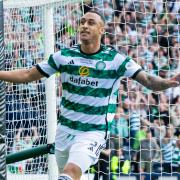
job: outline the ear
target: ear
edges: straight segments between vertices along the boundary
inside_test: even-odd
[[[105,27],[100,27],[99,31],[102,36],[105,32]]]

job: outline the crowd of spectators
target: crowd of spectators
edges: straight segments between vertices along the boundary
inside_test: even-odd
[[[129,79],[122,79],[121,84],[117,106],[117,111],[112,124],[110,141],[114,141],[114,151],[112,151],[110,159],[115,168],[111,169],[114,178],[118,173],[131,174],[142,173],[146,174],[151,173],[169,173],[180,172],[180,148],[179,144],[180,140],[180,108],[179,104],[180,96],[180,88],[171,89],[161,92],[153,92],[143,87],[136,82]],[[112,46],[120,52],[132,57],[137,63],[141,65],[144,70],[153,75],[158,75],[164,78],[168,78],[180,71],[180,56],[179,52],[180,42],[179,36],[180,8],[178,1],[122,1],[118,0],[114,1],[107,0],[103,1],[94,1],[90,3],[87,9],[92,6],[96,10],[103,13],[107,24],[106,33],[102,42]],[[100,170],[106,172],[107,168]],[[119,162],[115,157],[119,157]]]
[[[54,6],[54,21],[55,51],[57,51],[65,46],[69,47],[79,42],[76,32],[79,19],[84,12],[93,9],[103,14],[106,21],[106,32],[102,39],[102,43],[108,45],[112,46],[121,53],[131,56],[144,70],[153,75],[158,75],[164,78],[168,78],[180,71],[180,55],[179,51],[180,45],[180,3],[176,0],[165,1],[161,0],[156,1],[148,0],[88,0],[83,3],[79,3],[62,5],[61,3]],[[102,157],[107,156],[111,163],[104,164],[104,172],[107,172],[108,165],[108,172],[114,179],[116,175],[121,172],[125,174],[151,172],[167,173],[180,172],[180,87],[160,92],[153,92],[147,89],[130,79],[122,79],[117,102],[117,111],[112,123],[111,136],[109,142],[111,148],[104,151]],[[5,53],[6,64],[5,68],[9,70],[18,68],[31,67],[38,62],[43,60],[44,56],[43,13],[43,7],[35,7],[4,9]],[[6,107],[7,111],[6,116],[6,122],[8,150],[9,154],[13,151],[17,136],[22,139],[29,137],[33,128],[37,129],[36,140],[30,142],[32,146],[39,144],[46,143],[46,139],[45,90],[43,80],[42,81],[20,85],[7,83]],[[58,102],[60,102],[61,89],[59,87],[58,92]],[[23,128],[26,133],[19,136],[19,130]],[[60,84],[57,78],[57,84]],[[98,178],[97,172],[95,178]],[[32,135],[31,139],[35,139]]]

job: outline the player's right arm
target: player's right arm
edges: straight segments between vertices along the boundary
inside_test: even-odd
[[[41,74],[40,71],[36,68],[38,67],[33,67],[30,69],[22,69],[10,71],[0,71],[0,80],[9,82],[18,83],[22,83],[35,81],[40,79],[45,76],[43,76],[42,72]]]

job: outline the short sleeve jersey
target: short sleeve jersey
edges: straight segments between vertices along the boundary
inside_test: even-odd
[[[62,94],[61,109],[61,113],[57,120],[62,124],[60,125],[66,126],[71,129],[82,131],[93,131],[91,130],[107,131],[109,125],[113,119],[115,114],[117,101],[117,92],[120,85],[120,78],[125,76],[126,77],[132,77],[136,75],[142,68],[129,57],[126,57],[118,53],[114,48],[107,46],[102,45],[100,50],[94,54],[84,54],[80,49],[80,45],[76,45],[71,48],[65,48],[55,53],[49,57],[48,61],[44,61],[40,63],[36,66],[39,71],[44,75],[48,77],[57,72],[60,72],[61,76],[61,80],[63,89]]]

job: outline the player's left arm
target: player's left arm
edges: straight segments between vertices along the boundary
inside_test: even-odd
[[[136,76],[134,79],[141,84],[149,89],[153,90],[154,91],[158,91],[165,90],[172,87],[176,87],[180,85],[180,73],[179,73],[171,78],[169,79],[164,79],[158,76],[153,76],[149,74],[144,71],[140,71]]]

